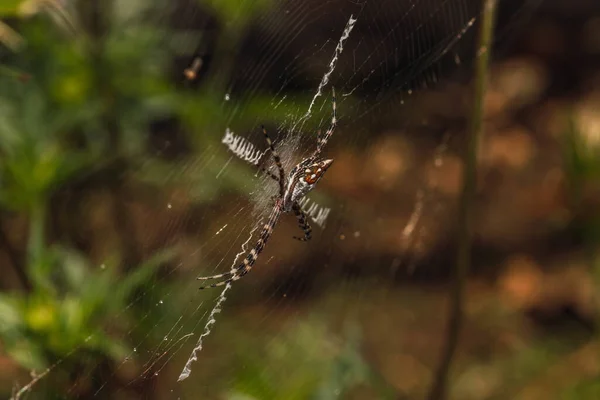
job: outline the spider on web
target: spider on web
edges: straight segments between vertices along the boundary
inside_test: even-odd
[[[196,278],[200,280],[224,279],[216,283],[200,287],[201,289],[218,287],[240,279],[250,271],[271,236],[276,225],[282,213],[293,212],[298,219],[299,226],[304,232],[304,237],[293,237],[301,242],[310,240],[312,231],[306,215],[302,210],[299,203],[316,185],[331,165],[334,160],[320,158],[321,153],[337,126],[335,90],[332,90],[332,102],[333,114],[330,127],[322,137],[319,132],[317,140],[317,146],[313,153],[299,163],[286,175],[279,156],[264,126],[262,130],[275,164],[278,169],[278,176],[263,167],[262,171],[279,183],[279,192],[275,199],[275,203],[269,217],[268,221],[261,230],[260,236],[255,245],[245,257],[242,262],[229,272],[221,274]]]

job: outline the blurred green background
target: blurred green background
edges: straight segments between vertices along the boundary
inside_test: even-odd
[[[444,336],[447,291],[454,262],[457,201],[463,164],[460,155],[468,114],[473,44],[480,2],[468,0],[453,3],[386,1],[378,3],[181,0],[0,0],[0,397],[56,398],[357,399],[418,399],[426,394]],[[593,0],[499,3],[498,45],[485,102],[485,136],[481,146],[475,220],[474,265],[467,286],[467,321],[450,381],[453,399],[600,399],[600,336],[598,332],[600,269],[600,6]],[[338,92],[340,124],[326,151],[336,162],[310,199],[332,210],[324,230],[315,226],[315,239],[307,244],[294,242],[295,218],[284,218],[253,272],[230,291],[188,380],[177,384],[178,376],[220,292],[199,292],[195,277],[228,269],[260,214],[269,211],[272,183],[256,176],[257,168],[236,158],[221,142],[226,127],[263,150],[259,126],[264,123],[281,146],[285,163],[314,147],[316,130],[327,126],[330,116],[330,86],[325,88],[309,121],[301,123],[351,13],[359,18],[331,79]],[[291,125],[301,128],[286,136]]]

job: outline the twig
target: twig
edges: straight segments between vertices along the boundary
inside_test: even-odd
[[[476,186],[477,166],[477,152],[482,130],[484,111],[484,98],[486,91],[488,76],[488,68],[493,35],[496,5],[496,0],[484,0],[484,7],[477,55],[474,97],[469,133],[466,144],[465,167],[463,175],[463,185],[458,214],[458,227],[459,225],[457,259],[454,282],[451,295],[451,311],[448,321],[445,345],[427,398],[431,400],[442,400],[447,397],[448,387],[448,379],[453,359],[458,343],[464,317],[463,309],[465,284],[471,261],[472,213]]]

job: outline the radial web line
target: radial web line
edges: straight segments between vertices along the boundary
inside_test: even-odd
[[[75,353],[80,347],[80,345],[67,353],[65,357],[60,359],[48,367],[43,371],[39,374],[35,375],[31,381],[13,394],[10,398],[12,400],[19,400],[22,396],[33,388],[38,382],[44,378],[66,359],[68,357]],[[92,338],[92,334],[85,339],[85,342],[87,342]]]

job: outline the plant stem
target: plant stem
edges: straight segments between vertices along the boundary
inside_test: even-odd
[[[27,274],[24,268],[24,263],[23,263],[19,254],[14,248],[11,243],[1,226],[0,227],[0,252],[2,248],[7,256],[9,263],[14,268],[15,274],[24,290],[29,291],[33,288],[32,287]]]
[[[31,205],[29,215],[29,235],[27,245],[27,272],[35,288],[42,288],[47,286],[47,266],[45,262],[46,249],[45,236],[46,205],[44,196],[40,195],[40,199]]]
[[[464,317],[464,309],[465,285],[471,262],[472,218],[477,176],[477,153],[482,130],[484,114],[484,97],[486,92],[488,77],[488,69],[493,36],[496,6],[497,0],[484,0],[483,11],[477,56],[473,105],[464,158],[463,186],[458,211],[458,245],[455,276],[451,294],[451,308],[446,331],[446,340],[428,397],[429,400],[443,400],[447,398],[448,393],[448,378],[462,328]]]

